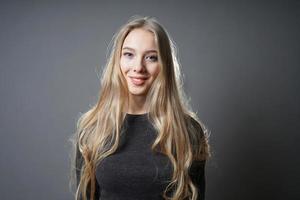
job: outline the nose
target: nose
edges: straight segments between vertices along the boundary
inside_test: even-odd
[[[137,58],[135,63],[134,64],[133,70],[136,72],[139,72],[144,71],[145,68],[143,59],[141,58]]]

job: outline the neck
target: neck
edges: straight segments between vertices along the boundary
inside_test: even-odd
[[[146,101],[146,97],[144,96],[130,95],[127,109],[127,113],[132,114],[143,114],[147,112],[145,103]]]

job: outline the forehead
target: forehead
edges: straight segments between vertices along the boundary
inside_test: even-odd
[[[122,47],[129,47],[136,50],[144,51],[146,50],[153,49],[157,50],[157,46],[155,40],[154,34],[151,32],[147,30],[140,28],[136,28],[129,32],[124,41]]]

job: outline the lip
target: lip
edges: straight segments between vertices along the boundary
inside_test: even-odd
[[[131,78],[137,79],[141,79],[145,80],[149,77],[143,77],[139,76],[141,77],[137,76],[128,76]]]
[[[140,86],[144,84],[146,80],[147,79],[149,78],[141,77],[128,77],[130,78],[132,83],[136,86]]]

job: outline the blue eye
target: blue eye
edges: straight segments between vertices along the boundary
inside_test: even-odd
[[[147,56],[146,59],[148,58],[152,61],[150,62],[156,62],[158,60],[157,56],[153,55],[151,56]]]
[[[126,52],[122,54],[125,55],[123,56],[129,57],[133,56],[133,54],[129,52]]]

